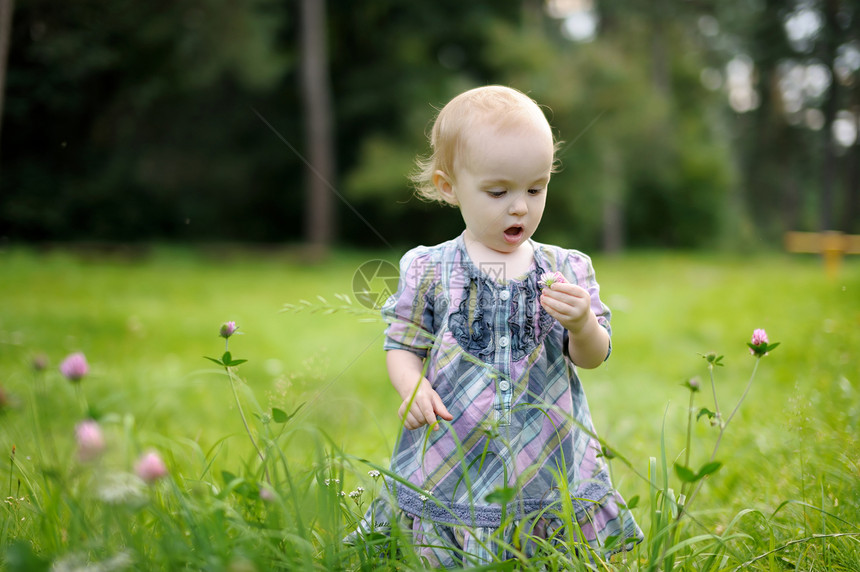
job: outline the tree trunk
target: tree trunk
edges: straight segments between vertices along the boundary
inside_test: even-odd
[[[624,249],[624,237],[623,228],[624,216],[622,207],[620,201],[605,197],[603,207],[603,251],[608,254],[618,254]]]
[[[755,17],[750,36],[751,47],[750,55],[755,63],[755,68],[758,79],[756,83],[760,98],[759,106],[748,113],[742,114],[738,123],[744,130],[745,147],[741,152],[740,158],[743,164],[743,183],[741,190],[744,205],[752,216],[752,221],[761,237],[777,240],[786,230],[799,230],[787,226],[792,217],[792,203],[786,197],[786,180],[799,179],[802,168],[794,162],[786,162],[784,157],[796,157],[806,152],[796,130],[792,130],[785,120],[779,84],[778,65],[785,54],[790,53],[780,14],[784,6],[783,0],[765,0],[763,10]]]
[[[11,27],[14,8],[14,0],[0,0],[0,133],[2,133],[2,123],[4,104],[5,82],[9,49],[11,36]]]
[[[321,259],[327,252],[333,240],[334,230],[334,204],[333,200],[335,164],[332,124],[332,110],[327,58],[325,0],[301,0],[301,83],[303,99],[305,126],[305,139],[309,165],[306,184],[305,237],[311,259]]]
[[[665,41],[665,30],[664,21],[666,11],[662,10],[662,2],[657,2],[658,13],[651,15],[652,28],[651,39],[652,73],[652,81],[655,89],[660,96],[665,98],[669,96],[671,91],[670,68],[670,64]]]
[[[612,176],[611,173],[617,173],[621,168],[619,155],[610,150],[606,150],[602,155],[605,176],[602,211],[602,243],[603,251],[608,254],[618,254],[625,248],[625,235],[624,230],[625,222],[623,185],[625,177]]]
[[[843,211],[842,224],[842,230],[847,233],[860,233],[860,140],[857,140],[848,151],[848,166],[845,179],[846,187],[846,203]]]
[[[823,34],[823,59],[830,72],[831,80],[823,110],[825,119],[822,131],[824,156],[822,161],[821,184],[821,200],[819,222],[819,231],[836,230],[834,217],[835,211],[835,188],[837,163],[836,150],[836,143],[833,136],[833,126],[838,110],[839,83],[836,79],[834,65],[840,38],[840,27],[838,21],[838,3],[834,0],[829,0],[823,3],[825,24]]]

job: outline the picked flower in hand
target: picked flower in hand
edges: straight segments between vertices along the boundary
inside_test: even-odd
[[[539,283],[541,287],[550,287],[556,283],[566,283],[567,281],[562,273],[558,271],[553,272],[547,272],[541,275]]]

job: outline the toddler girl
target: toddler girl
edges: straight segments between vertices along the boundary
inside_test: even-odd
[[[602,555],[633,546],[643,535],[609,481],[576,367],[598,367],[610,355],[609,309],[602,303],[590,259],[580,252],[535,242],[531,238],[541,221],[555,159],[555,145],[550,126],[537,104],[519,91],[498,85],[470,90],[454,98],[439,113],[431,133],[432,154],[415,177],[420,197],[459,207],[466,225],[462,235],[436,246],[414,248],[401,259],[399,288],[381,310],[387,324],[385,346],[389,378],[403,401],[399,411],[404,427],[391,461],[391,469],[403,482],[389,478],[395,509],[408,520],[419,553],[433,566],[450,567],[486,563],[511,557],[514,550],[529,555],[535,550],[534,537],[586,541]],[[579,530],[561,530],[563,502],[574,511]],[[620,537],[609,550],[603,547],[608,536]],[[378,504],[372,518],[381,521]]]

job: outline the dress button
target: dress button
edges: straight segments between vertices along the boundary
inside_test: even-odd
[[[499,293],[499,298],[503,301],[507,301],[510,297],[510,293],[508,290],[504,290]]]
[[[509,339],[507,336],[503,336],[499,338],[498,343],[500,347],[507,347],[509,343]]]
[[[502,391],[506,391],[510,388],[510,384],[507,380],[503,380],[499,382],[499,389]]]

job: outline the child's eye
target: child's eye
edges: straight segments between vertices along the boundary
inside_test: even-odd
[[[529,189],[528,192],[531,195],[536,195],[540,194],[543,190],[542,188],[531,188],[533,189]]]
[[[494,198],[499,198],[503,196],[507,192],[504,190],[491,190],[487,191],[488,195]]]

